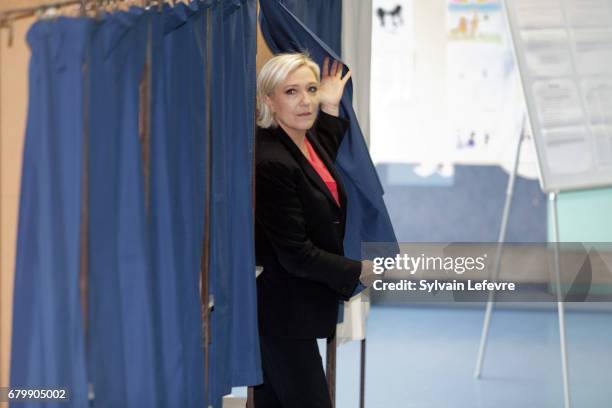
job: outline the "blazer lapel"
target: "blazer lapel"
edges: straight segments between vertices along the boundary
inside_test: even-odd
[[[276,129],[278,138],[296,160],[307,176],[328,199],[332,202],[334,206],[338,206],[338,204],[333,197],[327,186],[312,166],[304,155],[282,128],[278,127]],[[338,175],[330,164],[329,158],[324,153],[318,143],[310,137],[309,138],[307,133],[308,140],[310,141],[317,153],[335,179],[338,187],[339,196],[340,202],[344,212],[345,201],[344,192],[340,193],[340,185]]]

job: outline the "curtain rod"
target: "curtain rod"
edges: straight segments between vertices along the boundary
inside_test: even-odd
[[[20,0],[10,2],[11,5],[0,5],[0,19],[16,19],[28,17],[43,9],[56,8],[79,5],[105,6],[109,4],[107,1],[95,0],[48,0],[26,1]],[[168,0],[112,0],[111,5],[119,3],[125,3],[130,2],[150,5],[151,6],[159,6]],[[30,5],[21,7],[17,4],[29,3]],[[172,5],[180,0],[168,1]]]
[[[0,7],[0,15],[17,14],[27,13],[36,11],[45,8],[54,8],[74,5],[83,3],[81,0],[53,0],[49,1],[31,1],[27,2],[21,1],[13,1],[6,5]],[[29,3],[29,5],[22,7],[23,3]],[[90,2],[89,0],[85,2]]]

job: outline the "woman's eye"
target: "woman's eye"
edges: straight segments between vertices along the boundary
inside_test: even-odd
[[[318,90],[318,88],[314,86],[310,86],[312,87],[309,87],[309,92],[314,93],[316,93]]]
[[[294,89],[289,89],[284,92],[288,95],[292,95],[296,93],[296,90]]]

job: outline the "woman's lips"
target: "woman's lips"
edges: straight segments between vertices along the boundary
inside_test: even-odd
[[[311,113],[309,112],[305,113],[298,114],[298,116],[302,117],[306,117],[311,116]]]

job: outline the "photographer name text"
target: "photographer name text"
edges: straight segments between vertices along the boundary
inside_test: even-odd
[[[514,282],[493,282],[486,280],[478,281],[468,280],[464,282],[453,280],[452,282],[446,281],[422,279],[418,281],[404,279],[394,282],[386,282],[381,279],[374,281],[372,286],[375,291],[418,291],[432,293],[444,291],[513,291],[517,288]]]

